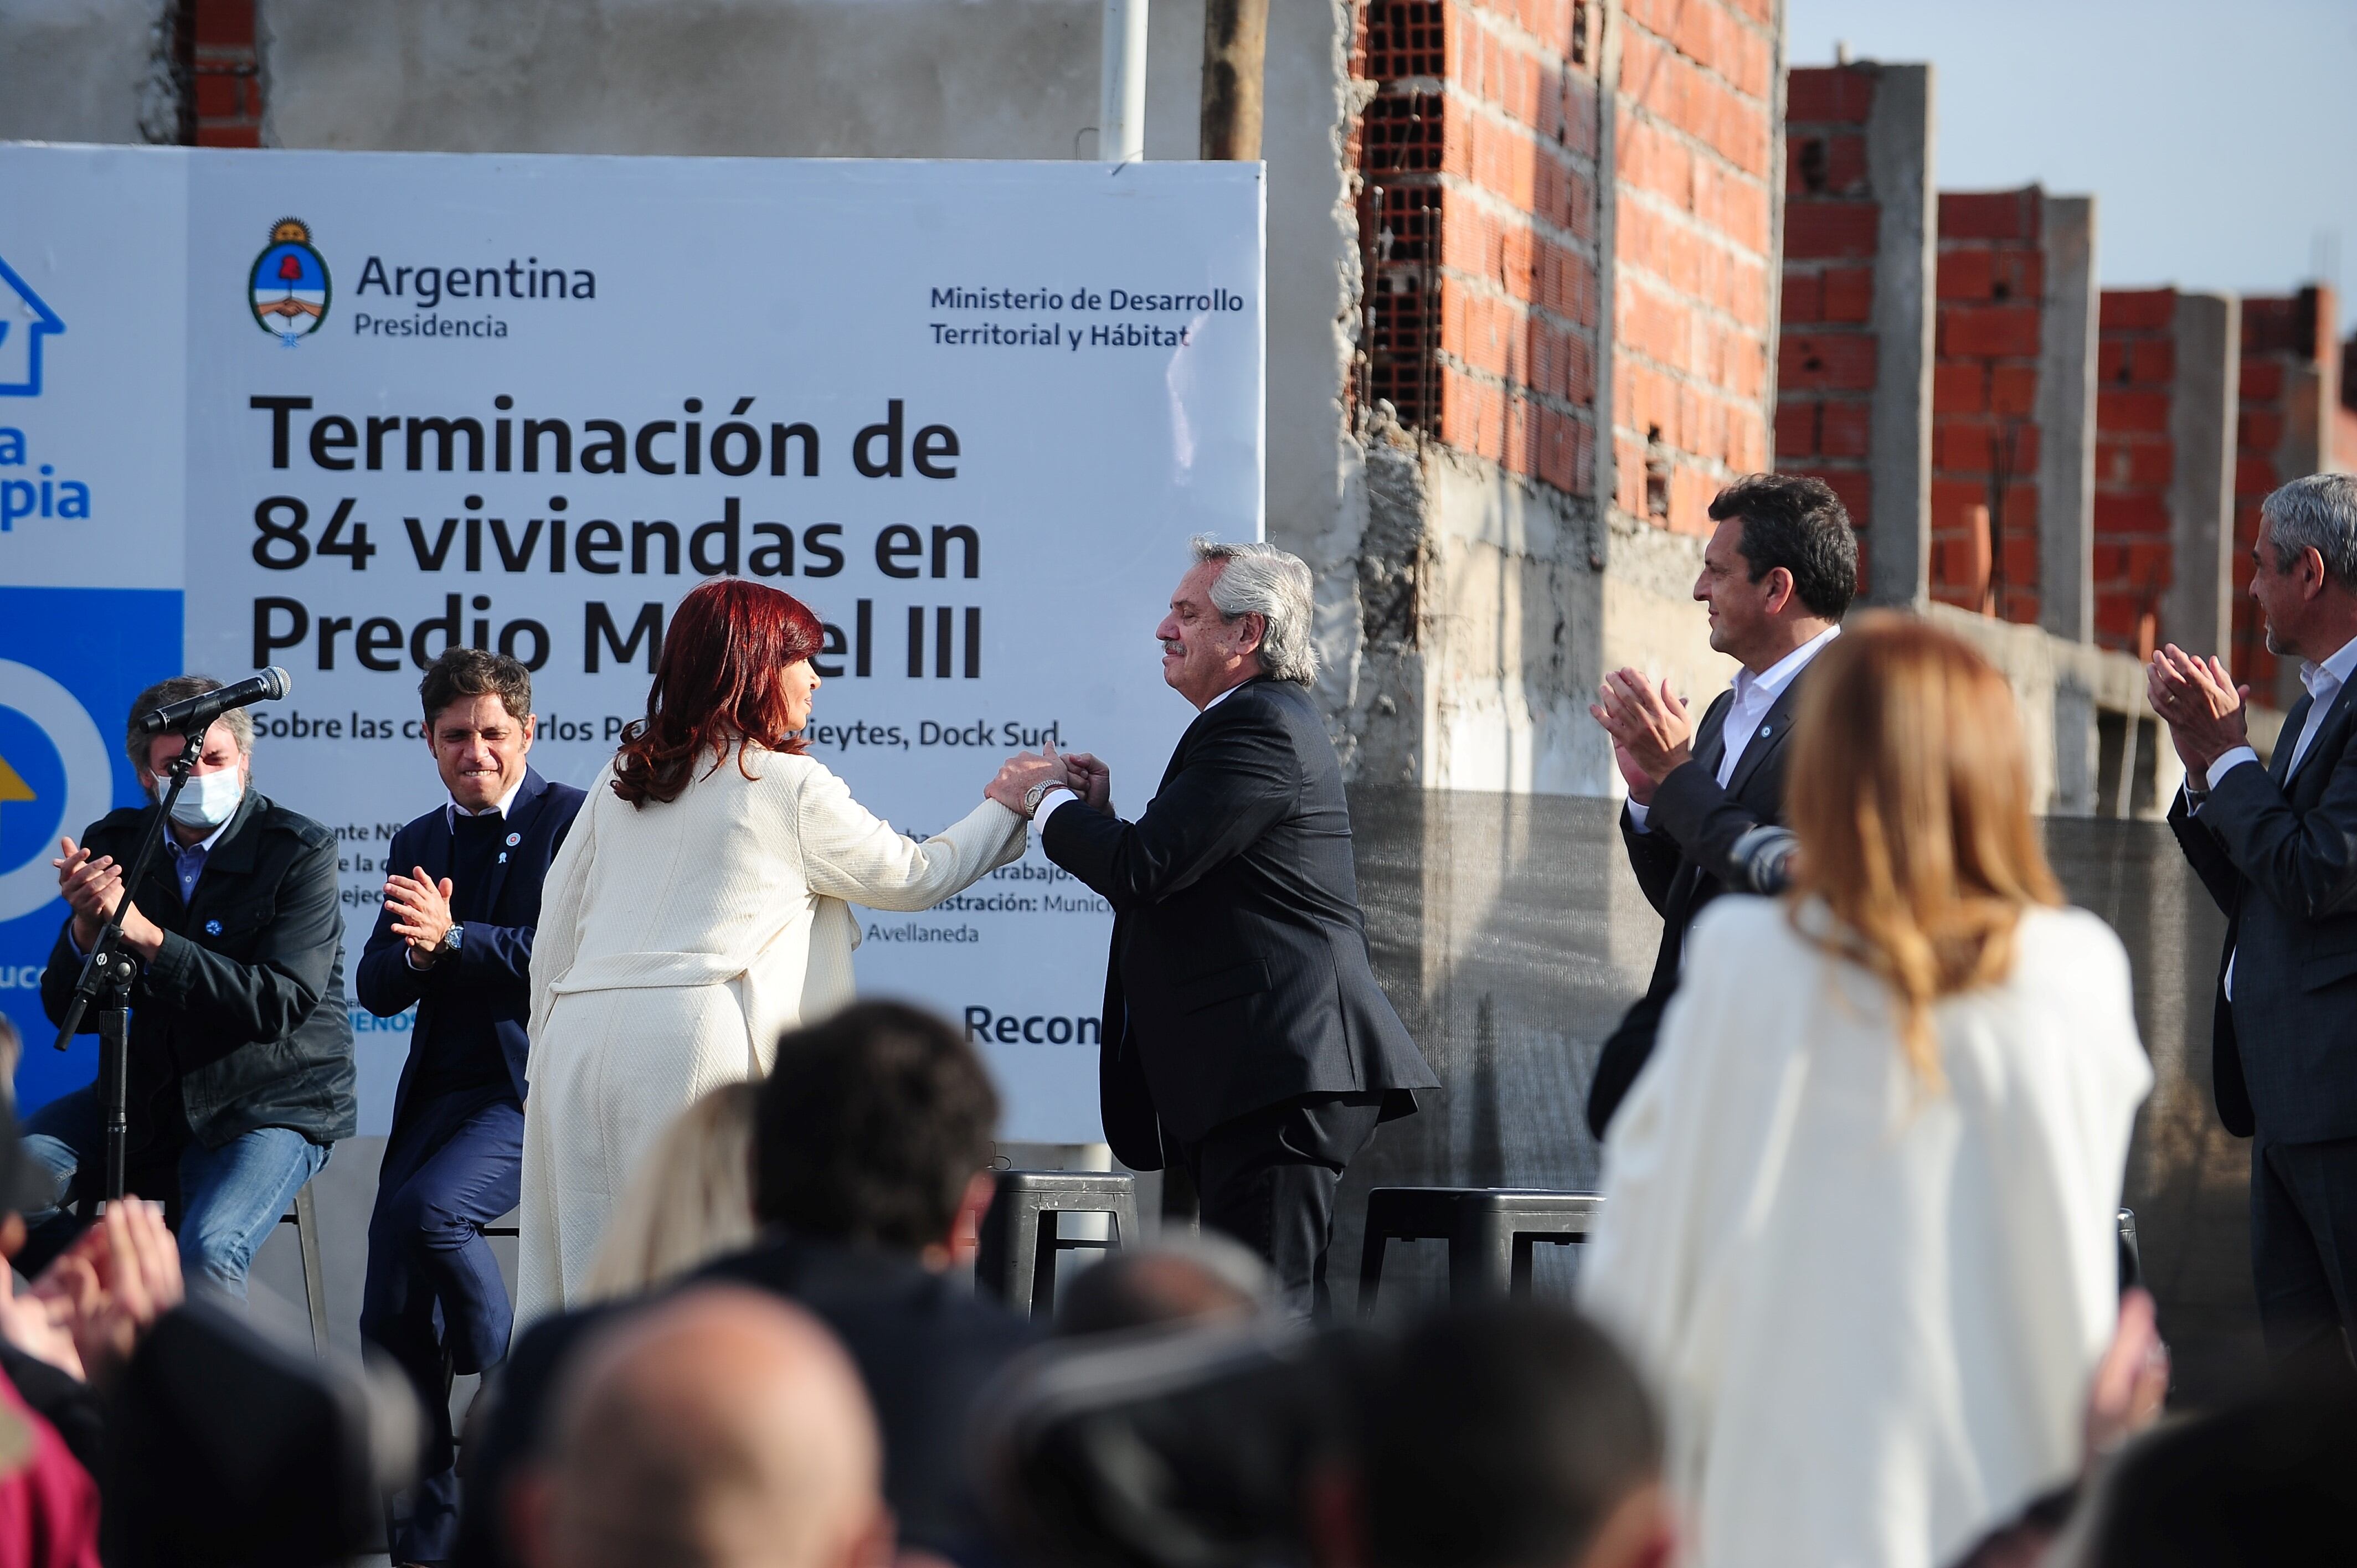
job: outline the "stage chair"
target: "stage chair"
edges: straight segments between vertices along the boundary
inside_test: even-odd
[[[1370,1192],[1361,1262],[1359,1311],[1363,1318],[1374,1312],[1386,1246],[1391,1240],[1445,1240],[1449,1243],[1451,1300],[1461,1304],[1487,1297],[1530,1294],[1533,1244],[1567,1245],[1586,1240],[1601,1208],[1602,1197],[1593,1194],[1530,1189],[1437,1187],[1377,1187]]]
[[[1140,1239],[1134,1177],[1130,1173],[1057,1170],[1007,1170],[996,1172],[996,1193],[981,1223],[975,1268],[977,1286],[1017,1313],[1041,1318],[1052,1314],[1057,1260],[1061,1251],[1136,1245]],[[1059,1213],[1102,1213],[1112,1217],[1114,1235],[1110,1241],[1067,1238],[1058,1235]]]

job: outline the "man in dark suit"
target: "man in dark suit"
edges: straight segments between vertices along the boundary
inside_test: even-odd
[[[2185,854],[2230,921],[2214,1003],[2212,1074],[2218,1113],[2230,1133],[2254,1138],[2250,1193],[2253,1263],[2262,1327],[2272,1358],[2315,1384],[2352,1380],[2350,1337],[2357,1333],[2357,477],[2329,473],[2294,480],[2265,499],[2249,591],[2263,609],[2269,651],[2300,659],[2307,694],[2287,715],[2270,762],[2261,766],[2244,734],[2245,698],[2222,662],[2165,646],[2148,667],[2148,693],[2187,768],[2186,787],[2168,816]]]
[[[278,805],[252,788],[252,716],[235,708],[212,724],[121,929],[123,949],[136,961],[127,1064],[127,1191],[176,1202],[185,1273],[242,1300],[250,1260],[298,1192],[357,1124],[351,1026],[345,1000],[336,839],[323,825]],[[70,909],[41,979],[43,1004],[52,1022],[62,1022],[90,946],[124,896],[126,872],[156,824],[156,805],[118,809],[62,846],[59,887]],[[25,1150],[56,1177],[59,1201],[95,1176],[103,1152],[103,1112],[94,1084],[41,1106],[27,1119]],[[180,735],[145,736],[136,722],[152,710],[218,689],[220,682],[190,674],[151,685],[135,701],[125,744],[144,786],[160,801],[168,768],[185,747]],[[55,1207],[25,1216],[38,1230],[29,1262],[36,1269],[71,1236],[73,1219]]]
[[[694,1278],[773,1292],[813,1313],[838,1337],[859,1370],[884,1440],[885,1491],[905,1546],[960,1563],[996,1563],[975,1493],[966,1438],[981,1395],[1011,1359],[1037,1341],[1033,1324],[955,1282],[949,1271],[973,1259],[977,1224],[995,1190],[989,1173],[999,1101],[975,1048],[945,1021],[900,1004],[865,1003],[782,1036],[762,1092],[755,1137],[754,1210],[766,1230],[754,1247],[715,1262]],[[470,1444],[464,1526],[456,1561],[463,1568],[508,1568],[521,1560],[506,1533],[514,1480],[546,1449],[554,1392],[590,1331],[635,1308],[626,1302],[565,1313],[528,1326],[501,1372],[481,1444]]]
[[[426,1414],[426,1448],[415,1487],[393,1500],[388,1525],[393,1563],[440,1563],[451,1557],[459,1500],[447,1407],[452,1375],[486,1371],[505,1355],[512,1326],[511,1303],[482,1227],[516,1207],[520,1188],[532,950],[544,875],[585,798],[579,789],[547,781],[526,763],[534,731],[530,674],[517,660],[479,650],[452,648],[430,666],[419,686],[427,741],[449,800],[404,827],[391,843],[382,908],[357,972],[359,1000],[378,1017],[416,1009],[371,1217],[361,1332],[404,1369]]]
[[[1304,1314],[1321,1302],[1335,1193],[1345,1167],[1383,1122],[1415,1111],[1414,1090],[1437,1084],[1373,977],[1356,889],[1349,818],[1339,761],[1308,687],[1315,673],[1310,573],[1297,558],[1266,544],[1201,542],[1158,629],[1166,681],[1200,711],[1180,739],[1153,800],[1135,823],[1113,814],[1108,771],[1087,755],[1032,759],[1040,773],[1017,809],[1036,811],[1049,790],[1071,791],[1049,807],[1040,839],[1047,855],[1111,902],[1115,913],[1101,1046],[1101,1101],[1112,1151],[1135,1170],[1178,1162],[1193,1180],[1203,1224],[1232,1233],[1270,1262],[1285,1308]]]
[[[1698,912],[1724,888],[1748,886],[1737,847],[1754,828],[1783,822],[1784,747],[1806,666],[1835,636],[1856,590],[1857,568],[1856,531],[1834,490],[1813,477],[1750,475],[1720,492],[1708,510],[1717,526],[1692,595],[1709,606],[1709,646],[1740,664],[1734,684],[1710,705],[1697,729],[1665,680],[1657,689],[1632,668],[1616,671],[1604,682],[1591,714],[1611,736],[1629,797],[1620,825],[1636,879],[1665,924],[1651,983],[1601,1048],[1587,1109],[1589,1129],[1599,1140],[1652,1050],[1661,1018],[1679,979],[1684,934]]]

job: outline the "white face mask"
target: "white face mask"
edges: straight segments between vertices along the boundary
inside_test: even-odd
[[[243,769],[234,768],[190,777],[173,807],[172,820],[189,828],[217,828],[227,822],[235,811],[244,791]],[[153,788],[156,799],[160,801],[169,788],[167,781],[159,778]]]

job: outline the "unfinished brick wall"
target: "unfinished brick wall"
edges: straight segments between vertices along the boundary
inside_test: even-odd
[[[255,0],[178,0],[175,12],[175,35],[183,94],[182,139],[185,145],[233,147],[259,147],[263,106],[256,45]]]
[[[2334,292],[2313,285],[2289,296],[2247,297],[2244,300],[2235,477],[2235,560],[2246,563],[2258,536],[2260,504],[2266,493],[2287,480],[2332,467],[2331,439],[2340,360]],[[2259,699],[2287,705],[2298,695],[2294,665],[2276,660],[2265,648],[2264,623],[2255,604],[2246,594],[2236,596],[2232,661],[2237,680],[2250,685]]]
[[[1708,502],[1727,478],[1768,463],[1766,410],[1775,37],[1770,0],[1640,0],[1609,14],[1620,76],[1612,99],[1616,162],[1609,189],[1598,184],[1606,8],[1578,0],[1368,0],[1353,70],[1375,88],[1357,134],[1365,308],[1359,398],[1389,402],[1407,426],[1578,496],[1595,493],[1599,344],[1612,342],[1617,506],[1662,526],[1706,532]],[[1599,239],[1610,215],[1618,290],[1608,328],[1599,295]]]
[[[1767,391],[1777,259],[1772,246],[1778,129],[1773,113],[1780,18],[1773,0],[1630,0],[1618,13],[1618,70],[1614,93],[1612,412],[1616,510],[1683,533],[1708,532],[1707,504],[1729,479],[1769,464]]]
[[[1359,133],[1365,305],[1361,397],[1389,401],[1405,425],[1568,491],[1584,494],[1593,488],[1598,319],[1596,160],[1598,121],[1591,6],[1573,0],[1485,5],[1456,0],[1371,0],[1363,8],[1355,73],[1376,85]]]
[[[1861,582],[1871,579],[1871,562],[1862,557],[1873,521],[1869,451],[1878,376],[1878,340],[1872,319],[1881,205],[1869,181],[1866,126],[1873,109],[1878,76],[1869,67],[1793,68],[1787,75],[1787,156],[1774,459],[1778,469],[1823,478],[1840,496],[1861,536]]]
[[[2040,621],[2039,475],[2041,435],[2037,419],[2045,277],[2041,240],[2042,190],[2035,188],[1996,193],[1942,193],[1938,203],[1937,327],[1934,371],[1931,593],[1935,599],[2026,624]]]
[[[2094,560],[2095,639],[2103,646],[2148,657],[2157,642],[2171,635],[2161,627],[2161,605],[2175,579],[2169,501],[2176,456],[2171,435],[2171,395],[2177,371],[2175,357],[2178,295],[2171,288],[2138,291],[2106,290],[2100,298]]]

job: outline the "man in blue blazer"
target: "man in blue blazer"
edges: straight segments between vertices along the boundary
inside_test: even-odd
[[[416,1009],[371,1219],[361,1333],[404,1368],[427,1416],[419,1481],[390,1505],[389,1542],[393,1564],[443,1563],[453,1553],[459,1497],[447,1405],[453,1374],[484,1372],[504,1357],[512,1327],[512,1305],[482,1229],[519,1202],[530,1002],[529,967],[544,876],[585,798],[581,789],[549,782],[526,764],[534,729],[529,671],[511,657],[454,647],[430,666],[420,686],[427,741],[450,799],[402,829],[390,846],[382,908],[358,969],[357,996],[378,1017]]]

